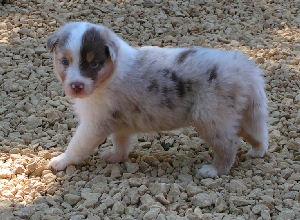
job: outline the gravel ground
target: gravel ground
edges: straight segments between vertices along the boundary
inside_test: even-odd
[[[300,0],[226,1],[194,0],[188,1],[136,0],[101,1],[85,0],[62,1],[54,0],[21,0],[8,2],[0,7],[0,201],[0,219],[125,219],[166,220],[181,219],[300,219],[300,78]],[[130,156],[130,162],[118,164],[107,164],[99,158],[99,154],[95,154],[82,166],[69,166],[65,172],[52,173],[47,167],[48,160],[62,152],[77,124],[69,103],[53,73],[51,55],[45,49],[46,37],[63,23],[72,20],[86,20],[107,25],[134,45],[181,46],[195,45],[241,50],[257,62],[266,73],[266,87],[269,100],[270,120],[270,150],[264,159],[245,159],[245,151],[249,146],[243,144],[235,165],[230,174],[216,179],[200,179],[195,174],[201,163],[211,160],[211,152],[194,130],[190,128],[150,135],[139,135],[136,149]],[[102,147],[112,147],[109,139]]]

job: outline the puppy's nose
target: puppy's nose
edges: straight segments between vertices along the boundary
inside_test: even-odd
[[[71,87],[74,92],[76,93],[80,93],[84,88],[84,84],[80,82],[73,82],[72,84],[71,82]]]

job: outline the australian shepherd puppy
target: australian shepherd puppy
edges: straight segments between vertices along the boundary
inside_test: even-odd
[[[66,95],[72,99],[75,110],[79,118],[79,125],[65,152],[51,160],[50,165],[54,170],[62,170],[71,164],[78,164],[90,156],[100,144],[104,142],[109,135],[113,135],[114,149],[104,153],[103,158],[107,161],[114,163],[128,160],[130,137],[136,133],[169,130],[192,125],[198,132],[200,137],[210,145],[214,153],[214,158],[211,164],[203,165],[198,172],[202,177],[215,177],[229,172],[235,160],[236,153],[240,142],[240,136],[253,146],[248,154],[254,157],[263,157],[268,149],[267,112],[267,102],[262,71],[251,61],[247,57],[236,51],[224,51],[199,47],[183,48],[132,47],[111,30],[103,26],[84,22],[77,22],[64,25],[48,39],[47,46],[54,56],[54,71],[62,84]]]

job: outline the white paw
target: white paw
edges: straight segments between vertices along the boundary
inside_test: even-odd
[[[218,173],[216,168],[212,165],[208,164],[209,165],[204,165],[198,170],[198,174],[203,177],[206,178],[213,178],[218,176]]]
[[[113,150],[108,149],[106,150],[102,153],[102,160],[103,158],[106,162],[113,163],[125,162],[128,158],[128,156],[123,154],[123,152],[120,152]]]
[[[66,155],[67,154],[63,153],[58,156],[51,159],[49,163],[49,167],[55,169],[53,170],[59,171],[64,170],[67,166],[71,164],[70,161],[71,160],[68,160]]]
[[[265,153],[266,155],[266,150],[262,148],[258,149],[253,148],[247,152],[247,155],[254,158],[259,158],[264,157]]]

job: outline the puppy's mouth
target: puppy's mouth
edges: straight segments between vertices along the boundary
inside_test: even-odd
[[[91,94],[88,94],[84,92],[77,93],[71,92],[69,92],[65,91],[65,93],[68,97],[73,98],[78,98],[82,99],[87,97]]]

